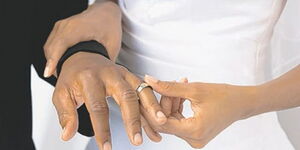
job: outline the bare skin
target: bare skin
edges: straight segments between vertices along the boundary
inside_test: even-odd
[[[176,101],[180,99],[188,99],[191,103],[192,109],[194,112],[194,117],[186,118],[181,114],[182,110],[178,109],[172,111],[172,107],[162,106],[163,110],[168,116],[168,120],[166,124],[160,125],[150,121],[151,126],[157,131],[175,135],[185,140],[194,148],[202,148],[217,135],[234,122],[240,120],[248,118],[262,113],[281,110],[300,106],[300,67],[299,65],[289,72],[275,80],[256,86],[240,86],[224,84],[200,83],[201,82],[189,83],[181,83],[162,81],[156,79],[150,76],[145,76],[145,81],[152,86],[154,90],[163,95],[161,100]],[[142,112],[147,119],[147,116],[142,109]]]

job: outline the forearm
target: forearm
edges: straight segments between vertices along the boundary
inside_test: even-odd
[[[255,100],[256,106],[255,104],[256,110],[254,111],[254,115],[266,112],[282,110],[286,109],[300,106],[300,65],[297,66],[297,67],[280,77],[257,87],[258,91],[257,100]]]
[[[103,43],[107,50],[110,58],[113,61],[115,61],[119,54],[121,44],[121,40],[122,30],[121,23],[122,15],[121,10],[117,3],[117,0],[96,0],[95,3],[89,6],[88,11],[92,10],[93,14],[97,14],[97,17],[107,18],[104,20],[108,20],[108,22],[106,22],[108,31],[111,32],[113,38],[105,39],[109,41],[110,42]],[[115,36],[116,34],[120,36]],[[110,29],[112,28],[113,30]]]

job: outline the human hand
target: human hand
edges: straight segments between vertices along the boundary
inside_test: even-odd
[[[123,67],[118,65],[104,57],[98,54],[83,52],[78,52],[66,60],[63,65],[53,96],[53,102],[57,111],[60,123],[63,129],[62,138],[64,140],[69,140],[77,132],[78,122],[76,108],[85,103],[90,115],[93,128],[95,133],[95,137],[100,149],[106,150],[111,149],[111,143],[109,123],[108,108],[106,100],[106,96],[112,96],[116,102],[120,107],[126,130],[131,143],[135,145],[139,145],[142,143],[141,128],[140,106],[139,101],[147,110],[148,119],[160,125],[166,123],[166,117],[162,112],[157,100],[150,88],[146,88],[141,92],[138,95],[135,90],[142,82],[142,81]],[[142,118],[143,126],[149,138],[155,141],[159,141],[161,137],[148,125],[146,120]]]
[[[155,130],[161,132],[175,135],[185,140],[194,148],[202,148],[211,140],[223,130],[235,121],[246,118],[255,110],[254,106],[252,103],[254,99],[255,101],[256,91],[255,87],[246,87],[223,84],[195,83],[181,83],[160,81],[150,76],[146,76],[145,81],[152,86],[155,91],[163,95],[161,101],[182,101],[182,99],[188,99],[191,103],[192,109],[194,113],[194,117],[186,118],[181,114],[182,110],[178,109],[170,113],[166,112],[170,110],[170,106],[162,106],[163,110],[168,116],[168,122],[162,125],[158,125],[153,122],[149,122],[154,129]],[[145,110],[141,109],[143,115]],[[147,119],[147,114],[144,115]]]
[[[110,1],[106,1],[102,2],[98,2],[91,5],[88,9],[81,13],[62,20],[58,21],[55,25],[47,40],[46,44],[44,46],[44,50],[47,61],[44,73],[44,77],[49,77],[55,73],[56,67],[58,62],[61,57],[69,47],[71,47],[80,42],[94,40],[99,42],[105,47],[108,52],[109,56],[112,61],[115,61],[120,49],[122,32],[121,25],[121,12],[118,5]]]
[[[184,98],[176,97],[171,97],[162,95],[160,100],[160,104],[162,108],[162,110],[167,117],[171,117],[180,118],[180,119],[185,117],[182,115],[183,109],[183,104],[185,100]],[[183,78],[178,82],[183,83],[188,83],[188,82],[187,78]],[[172,81],[175,82],[177,81]]]

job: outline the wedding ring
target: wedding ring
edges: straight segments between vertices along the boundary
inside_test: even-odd
[[[136,90],[138,94],[143,90],[143,89],[148,87],[152,89],[152,87],[146,83],[142,82],[144,83],[142,83],[138,86]]]

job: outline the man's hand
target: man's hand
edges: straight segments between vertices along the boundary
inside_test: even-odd
[[[116,3],[109,1],[104,1],[102,2],[97,2],[92,5],[85,11],[77,15],[56,22],[55,26],[50,34],[44,47],[45,54],[47,61],[46,67],[44,72],[44,76],[48,77],[54,74],[56,69],[56,66],[59,60],[68,48],[80,42],[86,41],[95,40],[104,45],[108,52],[109,56],[112,61],[115,61],[120,49],[122,32],[121,25],[121,12],[118,5]]]
[[[141,93],[137,94],[135,90],[142,81],[123,67],[118,65],[104,57],[98,54],[83,52],[79,52],[68,58],[64,64],[55,89],[53,97],[53,102],[56,108],[63,131],[62,138],[65,140],[71,139],[76,132],[78,127],[78,121],[76,109],[77,108],[84,103],[89,111],[96,139],[100,149],[111,149],[111,143],[109,123],[109,111],[106,100],[106,96],[112,96],[120,107],[126,130],[131,143],[135,145],[140,145],[142,142],[140,107],[139,100],[145,109],[149,119],[157,124],[163,124],[167,121],[165,115],[163,114],[154,94],[150,88],[145,88]],[[148,125],[146,120],[142,118],[144,128],[148,136],[154,141],[159,141],[161,137]]]
[[[163,110],[168,117],[168,122],[160,126],[154,122],[148,121],[155,130],[161,132],[175,135],[185,140],[194,148],[202,148],[212,139],[223,130],[235,121],[246,118],[255,110],[256,90],[254,87],[249,87],[237,86],[222,84],[196,83],[181,83],[160,81],[150,76],[146,76],[145,81],[152,86],[154,90],[163,95],[161,101],[161,103]],[[185,99],[188,99],[191,103],[192,109],[194,113],[194,117],[186,118],[182,115],[182,109],[179,102],[181,102]],[[147,120],[148,116],[141,108],[141,112]]]

